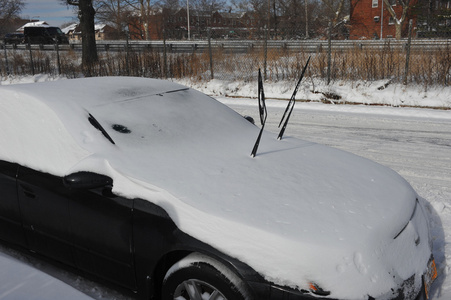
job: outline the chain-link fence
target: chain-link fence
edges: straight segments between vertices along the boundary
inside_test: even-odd
[[[267,81],[296,81],[308,57],[312,56],[306,76],[332,84],[338,81],[372,81],[383,80],[427,87],[432,85],[449,86],[451,81],[451,39],[412,39],[396,40],[392,39],[356,41],[344,40],[305,40],[301,41],[281,40],[241,40],[211,39],[180,41],[171,40],[154,42],[114,41],[98,42],[99,62],[91,67],[90,76],[132,76],[162,78],[187,78],[197,81],[215,79],[231,81],[252,81],[260,68]],[[81,65],[81,44],[69,45],[0,45],[0,71],[2,76],[13,75],[18,76],[42,73],[54,75],[63,75],[71,78],[80,76],[83,72]]]

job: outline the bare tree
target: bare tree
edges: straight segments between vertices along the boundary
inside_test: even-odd
[[[418,34],[422,37],[449,37],[451,33],[451,0],[440,0],[436,1],[430,0],[425,1],[421,1],[418,3],[414,4],[413,14],[418,16],[417,23]]]
[[[149,18],[152,11],[152,6],[151,8],[150,0],[139,0],[140,8],[140,15],[142,22],[143,25],[144,23],[144,27],[145,39],[148,40],[150,39],[149,28]]]
[[[161,10],[166,9],[170,11],[170,12],[174,12],[181,8],[183,5],[183,7],[186,6],[181,4],[181,0],[157,0],[155,3],[155,5],[161,9]],[[185,2],[185,0],[182,1]]]
[[[248,7],[250,12],[252,12],[255,18],[257,28],[261,30],[262,29],[266,28],[268,26],[269,16],[270,15],[268,1],[266,0],[243,0],[248,3],[247,6]],[[260,35],[264,32],[263,31],[259,33],[261,34]]]
[[[150,28],[149,19],[151,14],[153,14],[155,5],[149,0],[125,0],[128,6],[130,12],[129,19],[136,17],[136,12],[139,12],[139,17],[140,23],[143,27],[143,35],[144,39],[149,40],[150,38]]]
[[[237,11],[249,11],[250,9],[248,1],[240,0],[229,0],[228,2],[231,10],[232,9],[233,9]]]
[[[175,28],[174,22],[169,22],[175,13],[182,7],[180,0],[159,0],[155,3],[157,7],[162,13],[162,27],[158,29],[162,31],[163,39],[174,38],[181,38],[181,32]]]
[[[211,14],[222,9],[226,6],[226,1],[224,0],[191,0],[190,2],[192,3],[194,8],[199,11],[202,11],[207,12]]]
[[[70,5],[78,7],[78,15],[80,22],[81,33],[82,39],[82,64],[85,71],[85,75],[90,76],[90,70],[92,65],[98,61],[98,57],[97,53],[95,35],[95,11],[93,5],[93,0],[61,0]]]
[[[347,12],[346,8],[349,1],[341,0],[321,0],[324,5],[325,5],[324,10],[324,15],[328,20],[328,22],[331,22],[334,27],[344,16]]]
[[[406,19],[410,8],[411,8],[411,1],[409,0],[396,0],[398,1],[383,0],[387,10],[388,10],[393,20],[394,20],[396,33],[396,39],[401,39],[402,31],[402,26]],[[401,4],[402,9],[400,17],[398,18],[395,11],[393,7],[393,5],[394,5],[398,4],[396,3]]]
[[[8,26],[15,17],[16,19],[24,7],[25,5],[23,1],[21,0],[0,0],[0,34],[3,34],[10,30]]]
[[[116,29],[116,39],[124,38],[124,28],[129,24],[131,19],[133,15],[134,10],[136,10],[128,0],[95,0],[94,5],[96,12],[96,19],[99,21],[110,25]]]
[[[226,0],[189,0],[189,4],[195,9],[191,13],[190,21],[195,20],[195,24],[194,28],[198,31],[197,32],[200,36],[203,34],[203,30],[207,24],[202,24],[200,20],[203,18],[211,18],[214,12],[225,9],[226,4]]]
[[[305,12],[306,12],[304,3],[304,10],[303,5],[301,0],[288,0],[284,1],[279,1],[281,9],[281,15],[285,17],[281,28],[284,37],[289,38],[297,37],[303,35],[303,32],[307,32],[304,29],[306,17]]]

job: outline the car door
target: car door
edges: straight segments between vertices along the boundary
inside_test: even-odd
[[[77,267],[83,270],[97,275],[131,289],[135,288],[136,284],[133,260],[132,217],[133,200],[118,197],[111,192],[111,187],[105,186],[93,188],[71,188],[71,196],[69,200],[70,224],[72,231],[72,239],[74,246],[74,254]]]
[[[0,160],[0,239],[22,246],[26,246],[26,242],[25,235],[22,228],[22,223],[18,200],[16,178],[18,168],[17,164]]]
[[[18,184],[19,202],[22,213],[23,224],[30,249],[60,261],[132,289],[136,286],[132,250],[132,214],[133,200],[118,197],[113,194],[110,187],[82,188],[74,188],[64,183],[63,178],[40,172],[20,166],[18,173]]]
[[[17,180],[18,188],[18,197],[22,218],[23,226],[28,244],[29,249],[47,256],[69,265],[74,265],[74,261],[72,253],[71,237],[69,217],[69,204],[68,199],[69,191],[63,184],[61,177],[56,176],[20,166],[18,170]]]

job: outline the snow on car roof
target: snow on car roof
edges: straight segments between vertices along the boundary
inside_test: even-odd
[[[312,280],[327,288],[333,287],[337,297],[351,298],[360,293],[374,295],[383,287],[390,287],[394,284],[385,266],[379,262],[385,246],[381,241],[392,239],[407,222],[413,211],[415,193],[404,179],[385,167],[348,153],[313,143],[288,137],[278,142],[275,134],[264,132],[257,157],[251,159],[250,152],[260,129],[239,115],[210,97],[180,85],[166,81],[137,78],[110,77],[69,80],[46,83],[0,87],[0,126],[9,128],[0,135],[1,144],[14,140],[8,150],[0,149],[0,159],[11,160],[58,176],[81,170],[98,172],[113,177],[115,193],[131,198],[136,197],[147,199],[163,207],[181,230],[247,263],[271,281],[283,285],[302,287]],[[87,121],[91,114],[113,140],[113,144]],[[336,276],[358,288],[356,292],[342,288]],[[405,268],[401,258],[396,268]],[[380,253],[374,253],[374,247],[380,247]]]

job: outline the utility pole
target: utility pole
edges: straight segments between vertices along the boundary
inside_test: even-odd
[[[381,0],[381,15],[380,19],[381,25],[380,38],[382,41],[383,37],[383,19],[384,21],[383,14],[384,4],[384,0]]]
[[[306,32],[306,39],[309,39],[309,35],[308,20],[308,0],[304,0],[305,2],[305,12],[306,20],[305,18]]]
[[[188,40],[190,40],[190,21],[189,6],[189,0],[187,0],[187,24],[188,36]]]

